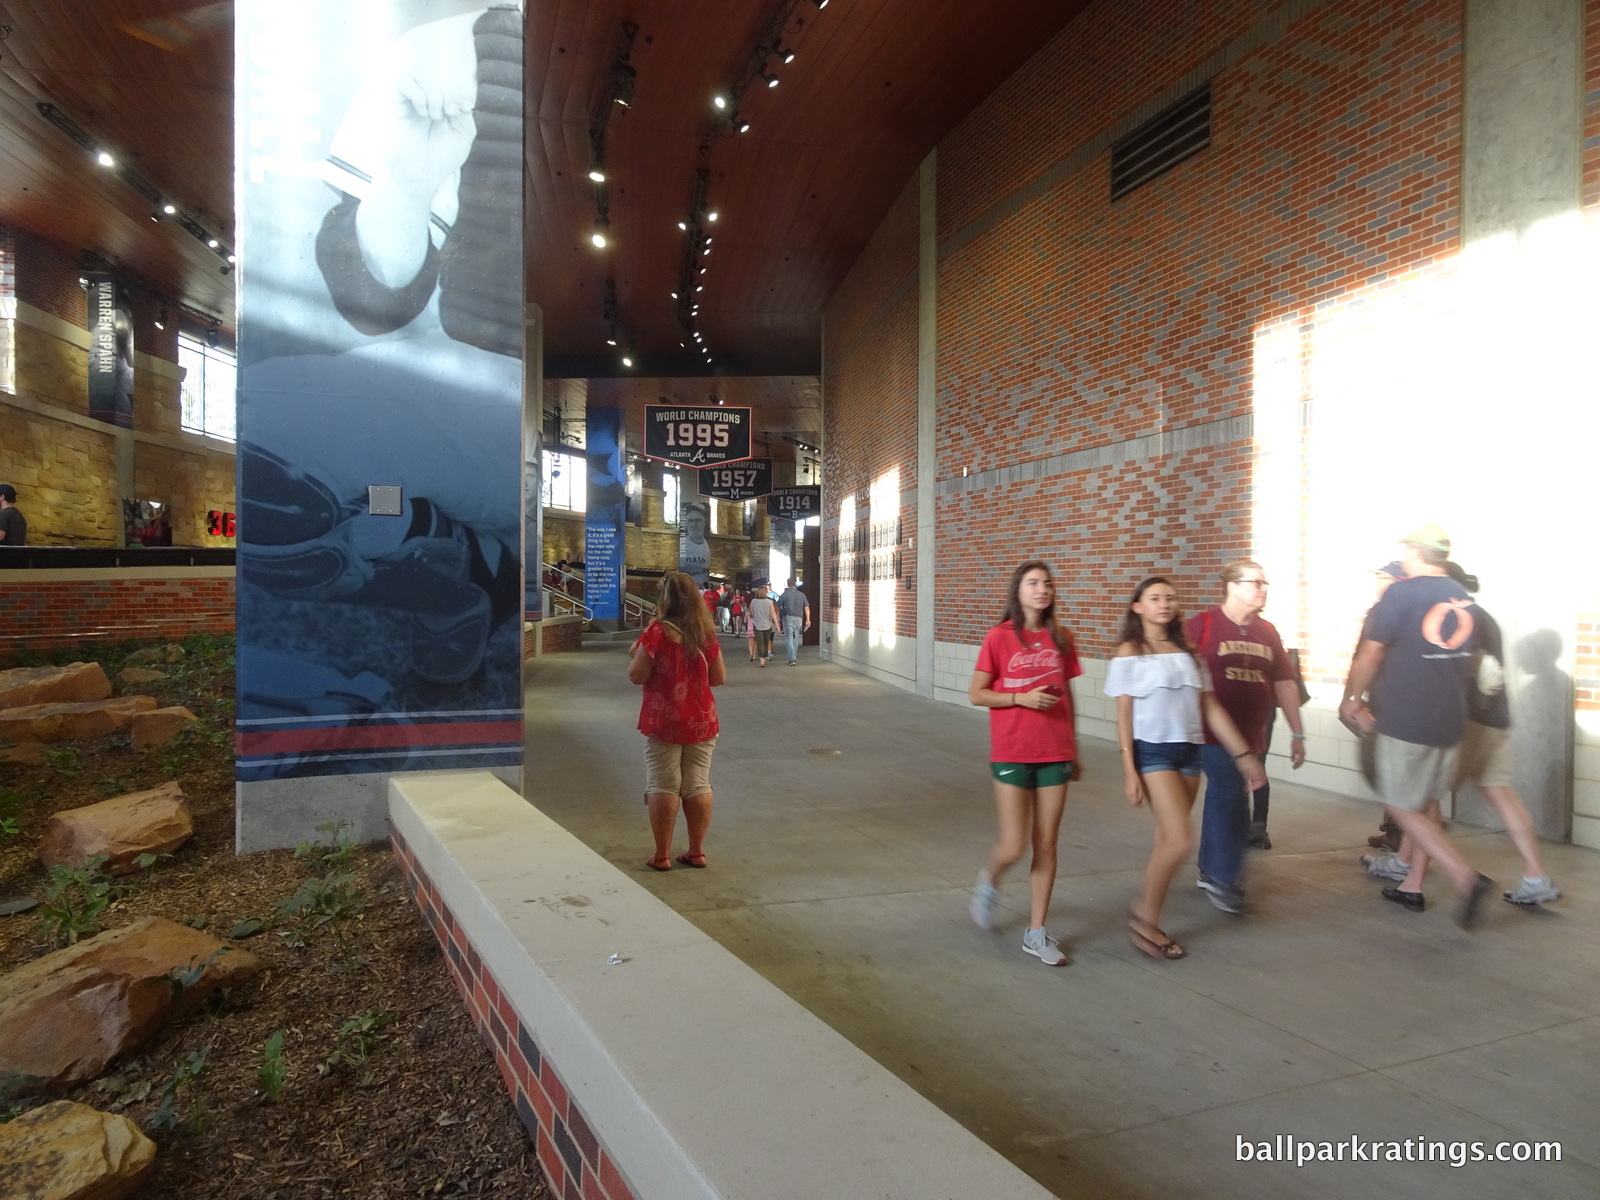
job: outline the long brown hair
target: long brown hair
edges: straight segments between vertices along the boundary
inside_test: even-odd
[[[1052,602],[1043,612],[1044,627],[1049,630],[1056,648],[1065,655],[1074,651],[1071,636],[1057,617],[1053,572],[1048,564],[1041,560],[1029,560],[1017,567],[1011,578],[1006,606],[1002,615],[1002,621],[1010,621],[1020,643],[1026,646],[1023,636],[1027,618],[1020,601],[1020,585],[1027,574],[1035,570],[1043,571],[1052,584]]]
[[[656,618],[671,631],[677,633],[686,650],[692,654],[700,651],[705,644],[715,640],[716,631],[706,604],[695,580],[685,572],[673,571],[663,575]]]
[[[1149,653],[1151,649],[1144,635],[1143,618],[1132,610],[1132,604],[1140,602],[1144,593],[1152,587],[1161,584],[1176,588],[1167,577],[1153,576],[1142,580],[1134,591],[1125,610],[1118,642],[1129,642]],[[1177,610],[1166,626],[1167,636],[1183,651],[1199,662],[1199,656],[1184,634],[1183,627],[1184,616],[1181,610]]]

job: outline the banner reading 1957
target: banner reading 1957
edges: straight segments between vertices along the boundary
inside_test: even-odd
[[[768,495],[772,489],[772,458],[753,458],[735,465],[723,465],[700,468],[697,473],[697,490],[700,497],[736,502],[758,498]]]
[[[803,520],[821,514],[821,485],[813,484],[773,489],[767,498],[767,510],[770,517],[798,520]]]
[[[667,404],[645,404],[644,409],[644,455],[649,458],[690,466],[701,467],[745,461],[751,457],[751,407],[690,407]]]

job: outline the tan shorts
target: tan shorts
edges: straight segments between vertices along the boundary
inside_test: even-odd
[[[704,742],[684,745],[669,743],[645,737],[646,794],[659,793],[691,797],[711,792],[709,771],[716,738]]]
[[[1456,745],[1445,747],[1423,745],[1400,740],[1379,733],[1374,735],[1374,789],[1386,804],[1394,808],[1417,812],[1425,808],[1428,802],[1444,795],[1454,781],[1460,746]]]
[[[1452,789],[1456,789],[1469,782],[1482,787],[1513,787],[1511,742],[1509,729],[1491,728],[1469,720],[1460,749],[1460,757]]]

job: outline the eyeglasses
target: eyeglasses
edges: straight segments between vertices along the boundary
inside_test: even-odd
[[[1264,588],[1269,586],[1268,582],[1264,579],[1260,580],[1246,579],[1241,579],[1235,582],[1241,585],[1259,586]]]

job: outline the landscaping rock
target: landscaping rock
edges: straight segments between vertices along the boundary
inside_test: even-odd
[[[45,761],[44,745],[40,743],[29,742],[0,747],[0,762],[8,762],[26,765],[39,765]]]
[[[138,753],[168,743],[184,729],[196,722],[197,717],[184,706],[176,706],[137,713],[131,718],[132,748]]]
[[[170,782],[158,788],[119,796],[99,803],[56,812],[47,821],[38,854],[45,868],[61,864],[76,868],[99,854],[108,856],[102,870],[111,875],[130,874],[136,869],[135,861],[142,853],[168,854],[182,846],[193,835],[193,819],[179,784]]]
[[[128,726],[135,713],[156,709],[158,703],[150,696],[131,696],[90,702],[38,704],[22,706],[0,710],[0,741],[44,743],[103,735]]]
[[[23,964],[0,978],[0,1079],[15,1070],[36,1087],[58,1087],[99,1077],[112,1060],[143,1043],[165,1023],[192,1011],[220,988],[237,986],[262,972],[262,959],[236,947],[212,960],[195,983],[176,994],[166,973],[199,964],[225,945],[217,939],[161,917],[150,917]],[[0,1195],[14,1194],[0,1187]]]
[[[184,647],[176,643],[169,643],[162,646],[147,647],[131,654],[125,659],[125,665],[136,666],[157,663],[175,663],[182,660],[185,655]]]
[[[87,1105],[63,1100],[44,1105],[0,1126],[0,1195],[38,1200],[120,1200],[133,1195],[154,1163],[157,1147],[129,1118],[99,1111]]]
[[[125,686],[139,686],[168,678],[168,672],[140,667],[126,667],[118,673],[117,680]]]
[[[0,710],[36,704],[81,702],[105,699],[113,693],[110,682],[99,662],[77,662],[64,666],[17,668],[0,671]]]
[[[30,911],[39,906],[39,900],[34,896],[19,896],[0,900],[0,917],[22,914]]]

